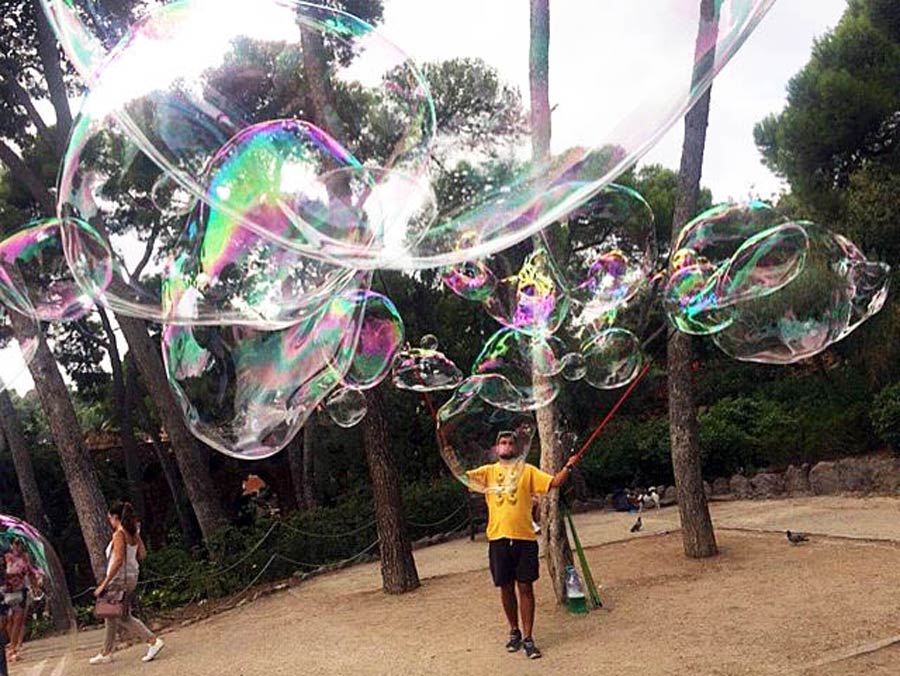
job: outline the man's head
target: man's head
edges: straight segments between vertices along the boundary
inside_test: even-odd
[[[496,444],[496,450],[498,457],[502,460],[511,460],[516,458],[520,453],[518,446],[517,440],[514,433],[510,431],[503,431],[498,434]]]

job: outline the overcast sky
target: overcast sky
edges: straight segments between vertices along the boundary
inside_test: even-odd
[[[754,124],[769,114],[784,109],[787,82],[808,62],[814,38],[820,37],[837,24],[846,6],[846,0],[779,0],[756,31],[714,82],[702,183],[712,189],[715,199],[723,201],[730,197],[742,200],[750,191],[765,198],[780,190],[781,182],[759,162],[759,154],[753,142],[752,132]],[[658,162],[676,169],[679,164],[683,130],[683,125],[676,125],[644,159],[648,162]]]
[[[700,6],[693,2],[674,0],[551,0],[551,105],[559,105],[554,115],[554,139],[568,135],[565,145],[596,139],[604,133],[581,121],[599,119],[614,104],[622,103],[625,111],[635,104],[627,102],[652,85],[664,91],[671,81],[689,80],[690,61],[681,57],[692,53],[696,19],[687,15],[683,8]],[[808,62],[813,41],[835,26],[846,7],[846,0],[778,0],[760,25],[714,82],[703,179],[717,200],[745,198],[751,191],[765,198],[781,189],[780,181],[761,164],[751,134],[755,123],[784,106],[787,82]],[[523,0],[457,0],[438,3],[419,0],[385,0],[385,21],[380,30],[418,62],[464,55],[480,55],[520,88],[527,102],[528,3]],[[679,121],[643,160],[676,168],[679,164],[683,128]],[[571,111],[574,106],[585,111],[580,119]],[[563,124],[560,115],[570,115],[571,124]]]

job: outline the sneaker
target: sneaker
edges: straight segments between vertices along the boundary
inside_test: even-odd
[[[156,657],[165,645],[161,638],[157,638],[153,644],[149,646],[146,655],[142,659],[143,662],[149,662],[155,659]]]
[[[532,638],[526,638],[523,642],[526,657],[529,659],[537,659],[542,656],[540,651],[535,644]]]
[[[511,653],[518,651],[521,647],[522,641],[522,637],[521,633],[519,629],[515,629],[510,632],[509,639],[505,646],[507,651]]]
[[[111,654],[107,655],[104,655],[101,653],[89,659],[89,665],[98,665],[112,663],[113,659]]]

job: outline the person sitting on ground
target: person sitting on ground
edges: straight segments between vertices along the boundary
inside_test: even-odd
[[[531,660],[542,656],[532,636],[535,613],[535,602],[533,584],[539,577],[538,546],[532,520],[532,496],[545,493],[564,484],[571,472],[576,460],[572,459],[553,477],[530,464],[525,464],[520,481],[512,492],[485,493],[488,509],[487,538],[489,542],[489,565],[494,585],[500,588],[502,606],[509,624],[509,638],[506,645],[507,652],[515,652],[524,647],[526,656]],[[496,438],[495,451],[498,461],[466,472],[472,481],[485,486],[501,485],[503,474],[508,471],[510,463],[521,455],[514,432],[503,431]],[[521,611],[521,629],[518,621]]]

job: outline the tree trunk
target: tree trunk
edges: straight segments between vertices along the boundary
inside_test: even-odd
[[[79,425],[72,402],[55,360],[42,334],[36,332],[36,323],[15,312],[9,312],[10,321],[19,342],[37,338],[37,351],[28,366],[43,409],[47,417],[53,439],[57,449],[95,576],[100,580],[105,573],[106,565],[105,549],[109,538],[109,529],[106,518],[107,508],[91,458],[83,442]]]
[[[0,139],[0,160],[7,168],[13,178],[27,189],[39,207],[47,214],[55,213],[55,202],[52,196],[42,182],[39,176],[21,159],[12,147]]]
[[[122,449],[125,465],[129,498],[136,511],[142,518],[146,516],[146,506],[144,500],[142,470],[134,431],[132,414],[133,402],[129,400],[129,392],[126,390],[121,358],[119,353],[115,334],[105,309],[97,307],[107,338],[107,346],[112,372],[113,407],[119,424]]]
[[[299,509],[306,510],[314,508],[316,504],[314,485],[314,465],[313,461],[315,428],[316,424],[315,413],[308,418],[303,430],[288,446],[287,450],[292,482],[296,503]]]
[[[57,144],[56,148],[61,157],[64,153],[72,123],[72,116],[60,61],[57,42],[49,22],[39,2],[32,2],[37,27],[38,43],[38,50],[48,88],[49,95],[55,111],[56,117]]]
[[[697,412],[693,390],[693,377],[690,365],[692,361],[692,338],[670,327],[667,356],[670,438],[674,474],[681,522],[684,552],[688,557],[699,558],[714,556],[717,552],[715,535],[703,486],[702,465],[699,445]],[[680,228],[695,214],[699,194],[711,92],[707,90],[685,117],[685,132],[679,177],[679,183],[673,220],[672,242],[674,247]],[[702,0],[700,35],[709,35],[710,22],[717,22],[714,0]]]
[[[315,508],[317,505],[314,468],[315,467],[314,458],[316,450],[315,441],[315,435],[317,424],[317,414],[313,413],[308,419],[304,428],[302,456],[303,471],[302,492],[305,504],[307,509]]]
[[[126,358],[128,365],[126,380],[126,388],[127,398],[134,403],[138,424],[150,436],[154,451],[173,499],[173,503],[185,543],[190,548],[200,544],[202,537],[189,499],[184,489],[178,466],[162,442],[158,432],[140,396],[137,386],[137,367],[130,353]]]
[[[208,540],[213,534],[228,523],[227,515],[219,500],[211,475],[196,441],[184,422],[181,410],[169,387],[161,356],[152,343],[143,321],[117,314],[117,319],[141,374],[144,383],[159,412],[162,424],[168,433],[170,444],[183,479],[186,490],[204,538]]]
[[[411,542],[402,505],[399,477],[389,443],[387,423],[384,410],[383,394],[376,388],[366,392],[368,411],[363,421],[364,447],[373,489],[377,530],[379,540],[383,586],[384,591],[391,594],[399,594],[413,590],[420,584],[412,552]]]
[[[530,37],[529,66],[532,144],[533,157],[538,162],[546,160],[549,155],[552,130],[549,97],[549,57],[550,23],[549,0],[530,0]],[[565,602],[565,567],[573,563],[573,557],[567,536],[565,524],[561,508],[559,491],[553,491],[541,500],[542,545],[545,553],[549,575],[558,604]],[[557,442],[558,421],[555,407],[552,403],[536,411],[537,427],[541,451],[540,467],[543,471],[554,474],[565,464],[564,450]],[[545,377],[534,373],[532,377],[536,388],[543,389]],[[540,238],[535,237],[535,247],[542,245]]]
[[[45,532],[49,531],[49,522],[43,504],[27,444],[17,412],[6,390],[0,390],[0,427],[11,454],[23,500],[26,520],[37,528]]]

